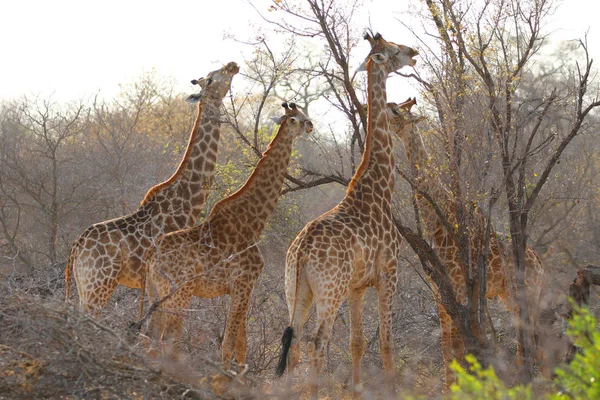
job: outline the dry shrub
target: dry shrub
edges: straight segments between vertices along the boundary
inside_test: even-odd
[[[145,351],[134,332],[113,329],[101,319],[79,313],[70,307],[65,307],[60,301],[44,298],[21,291],[9,291],[5,288],[0,288],[0,398],[157,398],[201,398],[205,399],[226,397],[247,398],[261,397],[249,378],[238,379],[235,373],[221,370],[214,362],[196,357],[193,368],[186,359],[168,361],[164,360],[149,362],[145,355]]]

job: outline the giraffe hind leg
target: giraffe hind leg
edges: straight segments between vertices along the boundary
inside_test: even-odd
[[[392,313],[393,301],[397,283],[396,267],[395,263],[392,272],[387,278],[383,280],[377,288],[378,292],[379,315],[380,323],[380,348],[385,374],[387,397],[391,398],[395,397],[394,379],[395,373],[394,369],[393,356],[392,321]]]
[[[352,374],[353,396],[357,396],[360,391],[360,374],[361,362],[365,349],[365,341],[363,329],[363,302],[366,286],[358,289],[351,289],[348,297],[350,310],[350,323],[351,327],[350,334],[350,344],[352,360]]]
[[[143,266],[142,274],[141,279],[140,294],[139,303],[140,301],[138,320],[139,321],[143,318],[144,312],[144,307],[145,295],[146,287],[147,271],[147,267]]]
[[[310,368],[309,376],[310,394],[312,399],[318,399],[318,394],[319,376],[321,372],[325,358],[325,352],[331,336],[335,319],[342,301],[347,296],[343,295],[322,301],[317,303],[317,317],[316,326],[318,327],[317,332],[313,341],[309,346]]]
[[[117,279],[121,264],[113,259],[108,260],[104,257],[92,262],[81,262],[74,266],[76,283],[79,296],[79,309],[83,312],[89,312],[98,315],[108,302],[118,283]]]
[[[313,296],[313,292],[305,280],[304,283],[299,285],[293,313],[293,319],[290,324],[293,334],[287,360],[287,370],[286,387],[291,388],[296,370],[296,368],[300,360],[300,341],[302,337],[304,325],[307,319],[310,308],[312,304]]]

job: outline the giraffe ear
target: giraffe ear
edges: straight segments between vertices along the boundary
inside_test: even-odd
[[[271,117],[271,120],[277,124],[282,124],[286,117],[284,114],[283,116],[279,117]]]
[[[186,102],[191,103],[197,103],[201,100],[202,96],[201,92],[197,94],[193,94],[188,96],[185,100]]]
[[[361,72],[366,71],[366,65],[367,59],[365,59],[357,69],[356,72]]]

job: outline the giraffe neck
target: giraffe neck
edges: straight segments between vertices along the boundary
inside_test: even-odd
[[[159,203],[157,209],[162,216],[169,215],[179,215],[186,217],[188,224],[194,222],[199,216],[208,195],[213,181],[220,135],[220,125],[219,117],[221,100],[203,99],[198,106],[198,114],[191,133],[186,151],[182,160],[175,173],[166,181],[155,186],[149,190],[142,202],[142,206],[152,202]],[[184,227],[177,224],[171,229],[180,229]],[[165,221],[173,221],[171,218]],[[167,231],[172,228],[166,227]]]
[[[364,151],[361,162],[353,178],[348,187],[346,199],[361,198],[364,202],[363,194],[369,192],[374,194],[372,202],[381,203],[387,210],[391,205],[392,195],[394,187],[394,162],[392,138],[389,131],[389,123],[386,108],[387,101],[386,88],[387,72],[369,59],[367,63],[368,85],[368,120]]]
[[[247,239],[257,240],[265,226],[267,220],[273,212],[278,201],[291,157],[293,139],[292,134],[287,132],[288,121],[284,121],[262,157],[257,164],[253,172],[242,188],[215,205],[208,219],[214,218],[218,215],[225,213],[231,215],[244,216],[244,224],[254,237]]]
[[[429,156],[423,142],[421,135],[414,131],[414,126],[405,129],[410,129],[411,131],[404,134],[400,135],[408,162],[411,167],[414,165],[415,169],[416,178],[417,178],[424,174],[422,172],[427,168]]]
[[[408,134],[401,135],[408,163],[413,171],[413,178],[417,185],[419,192],[417,192],[416,197],[421,217],[426,224],[429,237],[435,241],[438,246],[447,242],[447,238],[445,234],[445,228],[441,223],[438,215],[426,197],[419,193],[420,192],[428,193],[431,197],[440,207],[443,212],[448,212],[448,207],[452,206],[448,194],[442,186],[436,183],[437,181],[430,167],[430,159],[421,136],[416,132],[412,131]],[[408,128],[413,130],[413,127]]]

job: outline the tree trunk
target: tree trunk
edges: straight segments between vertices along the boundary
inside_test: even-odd
[[[525,383],[531,382],[533,376],[534,356],[535,352],[529,310],[529,304],[525,279],[526,256],[525,258],[526,240],[524,232],[520,209],[514,201],[509,197],[510,228],[512,242],[516,289],[515,298],[519,313],[519,320],[516,327],[518,344],[522,353],[523,361],[519,375],[520,382]],[[507,189],[507,195],[512,192]]]

